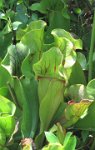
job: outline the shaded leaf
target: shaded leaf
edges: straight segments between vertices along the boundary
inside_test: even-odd
[[[4,132],[0,127],[0,146],[4,147],[3,146],[5,145],[6,141],[6,137]]]
[[[77,61],[71,68],[67,68],[66,73],[68,79],[69,85],[76,84],[84,84],[85,85],[86,84],[86,80],[84,74],[84,73],[79,63]]]
[[[87,66],[87,63],[85,55],[81,54],[83,53],[78,52],[77,55],[77,60],[81,66],[83,70],[86,70]]]
[[[83,99],[87,99],[88,97],[88,95],[86,91],[86,86],[85,86],[82,84],[73,84],[75,85],[71,85],[67,90],[67,97],[68,95],[71,99],[76,101],[77,102]]]

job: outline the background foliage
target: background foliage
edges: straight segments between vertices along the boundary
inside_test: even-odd
[[[50,0],[6,0],[8,1],[2,0],[0,2],[0,150],[29,150],[34,149],[41,150],[73,150],[77,149],[86,150],[88,149],[93,150],[95,149],[95,101],[94,103],[95,95],[95,71],[94,67],[95,61],[95,18],[94,1],[92,0]]]

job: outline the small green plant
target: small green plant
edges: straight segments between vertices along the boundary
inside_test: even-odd
[[[49,132],[45,132],[45,134],[46,138],[49,143],[47,147],[46,145],[42,150],[50,150],[54,149],[59,150],[70,150],[68,149],[74,150],[76,146],[77,141],[75,136],[73,136],[71,132],[67,132],[66,134],[66,132],[59,123],[58,125],[57,123],[56,130],[56,135],[50,131]]]

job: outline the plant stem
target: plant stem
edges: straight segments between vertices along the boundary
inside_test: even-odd
[[[88,66],[89,64],[88,69],[88,80],[89,82],[92,78],[92,74],[93,64],[93,54],[95,43],[95,9],[94,11],[94,15],[92,29],[91,41],[89,54]]]

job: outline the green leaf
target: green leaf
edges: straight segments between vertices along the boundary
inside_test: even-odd
[[[15,124],[16,122],[13,116],[7,115],[5,113],[5,117],[3,114],[0,118],[0,126],[4,131],[7,137],[10,137],[13,132],[15,128]]]
[[[86,80],[84,74],[84,73],[79,63],[77,61],[71,68],[67,68],[66,73],[68,79],[69,85],[76,84],[84,84],[85,85],[86,84]]]
[[[29,21],[32,21],[30,20],[34,21],[38,20],[38,14],[34,13],[32,13],[32,15]]]
[[[81,66],[83,70],[86,70],[87,68],[87,63],[85,55],[81,54],[83,53],[78,52],[77,55],[77,60]]]
[[[14,104],[6,98],[0,95],[0,113],[7,113],[11,115],[14,115],[16,108]]]
[[[76,60],[76,53],[74,51],[69,54],[71,55],[69,55],[65,58],[64,67],[65,68],[69,68],[73,66],[75,64]]]
[[[21,4],[16,5],[16,8],[15,21],[23,22],[21,23],[26,24],[28,21],[27,9],[25,5],[23,4],[25,3],[21,3]]]
[[[64,16],[62,10],[60,10],[63,9],[63,8],[60,9],[60,7],[59,10],[54,10],[50,12],[52,13],[49,13],[49,29],[51,32],[54,28],[55,29],[61,28],[62,30],[62,28],[68,31],[70,28],[70,18],[69,17],[67,18],[66,14],[67,12],[64,13]],[[62,4],[61,6],[62,7]]]
[[[95,131],[95,101],[93,101],[89,108],[87,112],[87,115],[84,117],[79,119],[79,120],[75,125],[76,128],[79,128],[83,130],[94,131]]]
[[[46,25],[46,23],[43,21],[42,20],[33,21],[29,23],[29,25],[25,29],[22,29],[20,28],[17,30],[16,36],[18,40],[21,40],[22,37],[26,34],[30,32],[32,33],[32,31],[34,31],[34,35],[32,34],[31,37],[34,37],[34,36],[36,34],[36,35],[38,37],[38,36],[41,36],[41,37],[39,37],[41,41],[41,39],[43,39],[43,33],[44,33],[44,29]],[[35,30],[35,31],[34,30]],[[36,40],[36,39],[35,39]],[[27,41],[28,42],[28,41]]]
[[[0,19],[8,20],[7,19],[6,14],[2,12],[0,12]]]
[[[86,89],[88,94],[91,99],[95,99],[95,79],[94,79],[90,81],[87,85]]]
[[[4,1],[2,0],[0,2],[0,10],[4,5]]]
[[[75,150],[76,144],[76,137],[74,135],[72,138],[71,136],[67,144],[66,145],[66,146],[63,145],[65,150]],[[67,134],[68,134],[68,133],[67,132]]]
[[[27,145],[23,147],[22,150],[32,150],[32,149],[31,145]]]
[[[17,108],[18,106],[21,110],[23,106],[23,96],[21,99],[21,94],[20,83],[19,79],[17,77],[13,77],[13,82],[11,84],[11,88],[12,88],[14,92],[13,95],[17,96],[16,97],[16,102]]]
[[[67,103],[64,103],[64,100],[61,104],[60,102],[60,105],[55,114],[53,118],[52,122],[56,122],[60,119],[58,118],[62,118],[60,117],[63,116],[63,113],[67,105]]]
[[[68,143],[68,141],[69,141],[72,134],[72,132],[67,132],[67,134],[66,134],[63,144],[65,148]]]
[[[61,144],[63,145],[63,142],[65,138],[66,132],[66,130],[59,124],[61,123],[57,123],[57,136]]]
[[[48,146],[46,146],[41,150],[56,150],[54,149],[59,150],[67,150],[72,149],[70,150],[75,150],[76,144],[76,137],[74,136],[70,136],[73,134],[71,132],[67,132],[66,137],[65,135],[65,139],[62,147],[61,143],[60,145],[58,141],[56,141],[54,134],[52,134],[48,132],[48,135],[47,135],[49,139],[48,141],[50,142]],[[53,138],[53,142],[51,142],[52,140]]]
[[[34,73],[33,72],[33,64],[39,60],[42,54],[43,46],[43,40],[44,32],[44,28],[46,24],[44,21],[38,20],[40,21],[35,21],[29,24],[29,25],[26,30],[27,30],[27,33],[23,36],[21,40],[22,40],[22,43],[24,43],[29,51],[28,52],[27,56],[26,57],[22,63],[22,65],[21,69],[23,74],[29,78],[31,78],[32,77]]]
[[[62,144],[56,143],[54,144],[49,144],[49,145],[44,147],[42,150],[64,150],[64,146],[60,145]]]
[[[27,47],[23,44],[21,42],[16,45],[10,45],[8,49],[8,55],[10,62],[10,66],[12,75],[19,76],[21,76],[22,72],[21,74],[21,66],[22,62],[27,54],[28,52]]]
[[[55,80],[57,79],[52,79],[51,82],[50,80],[47,88],[44,94],[44,97],[41,99],[39,112],[40,116],[41,124],[41,131],[43,131],[47,129],[50,123],[53,118],[54,115],[58,108],[60,104],[63,100],[64,86],[64,84],[59,81]],[[45,86],[46,81],[44,79],[40,79],[43,80],[44,84],[44,88]],[[45,79],[48,80],[50,79]],[[41,88],[40,86],[39,88]]]
[[[13,116],[15,112],[16,108],[14,104],[6,98],[0,95],[0,128],[1,126],[4,131],[6,135],[6,136],[10,136],[14,129],[15,125],[15,120]]]
[[[48,50],[52,47],[54,47],[55,43],[53,42],[54,43],[47,44],[43,44],[43,52],[47,51]]]
[[[40,4],[42,3],[33,3],[35,4],[31,4],[33,5],[29,7],[32,11],[39,11],[40,13],[47,14],[47,12],[46,8],[42,5]]]
[[[12,23],[13,29],[13,30],[17,30],[20,24],[21,26],[22,23],[18,21],[16,21]]]
[[[0,68],[0,87],[7,86],[7,84],[10,80],[11,82],[11,76],[7,70],[2,66],[4,65],[1,65]]]
[[[46,1],[48,0],[41,0],[41,2],[39,3],[35,3],[31,5],[33,6],[30,6],[30,9],[33,11],[37,11],[41,13],[46,14],[48,13],[48,8],[49,10],[52,4],[50,0]],[[54,5],[54,0],[53,3]]]
[[[49,143],[59,143],[59,141],[57,137],[58,136],[56,136],[51,132],[45,132],[45,134],[46,138]]]
[[[64,113],[65,115],[66,121],[64,125],[65,126],[67,127],[72,125],[76,123],[80,118],[83,118],[87,115],[88,111],[89,108],[92,102],[93,101],[87,100],[83,100],[78,103],[68,104],[67,108],[66,108]]]
[[[34,71],[37,76],[44,77],[50,77],[59,79],[63,79],[62,78],[60,74],[60,66],[62,63],[62,58],[63,58],[62,54],[58,48],[54,47],[51,48],[51,49],[44,53],[43,54],[40,61],[35,64],[34,65]]]
[[[83,99],[87,99],[88,97],[88,95],[86,91],[86,87],[82,84],[73,84],[75,85],[71,85],[67,90],[67,97],[68,95],[71,99],[76,101],[77,102],[78,102]]]
[[[35,134],[37,128],[38,122],[38,100],[37,87],[37,83],[35,79],[33,78],[30,79],[22,77],[21,79],[14,78],[14,84],[12,86],[13,90],[14,89],[17,100],[17,101],[19,105],[23,110],[22,115],[21,127],[22,135],[24,138],[29,137],[33,138]]]
[[[85,49],[89,50],[90,48],[90,42],[92,41],[88,40],[91,38],[91,30],[87,31],[89,32],[85,32],[85,34],[83,34],[82,38],[84,45]]]
[[[74,39],[72,35],[68,32],[63,29],[54,29],[52,32],[52,34],[54,37],[65,38],[69,39],[73,44],[73,46],[74,50],[78,49],[82,49],[82,41],[79,39]]]
[[[40,104],[40,108],[39,111],[41,123],[41,127],[40,131],[43,132],[41,131],[47,130],[52,119],[60,104],[63,100],[63,95],[65,87],[64,82],[64,74],[62,77],[60,74],[60,68],[62,61],[62,55],[61,51],[57,48],[56,47],[52,47],[51,49],[44,53],[43,54],[39,62],[38,62],[33,66],[34,70],[35,73],[38,78],[39,82],[38,87],[38,91]],[[48,111],[49,109],[49,113]]]
[[[12,32],[12,29],[10,24],[9,21],[3,29],[2,32],[4,35],[9,33]]]
[[[83,130],[81,133],[83,142],[87,142],[86,141],[89,136],[89,131]]]
[[[65,3],[63,10],[62,9],[62,14],[66,19],[70,19],[69,13],[68,12],[68,8],[66,4]]]
[[[0,34],[0,50],[1,48],[0,53],[0,57],[3,58],[4,58],[4,57],[6,54],[8,46],[12,43],[12,33],[9,33],[5,35],[4,34]]]
[[[29,54],[28,54],[23,61],[22,64],[21,68],[22,74],[26,76],[26,77],[31,79],[34,75],[33,70],[31,65],[33,65],[31,63],[33,62],[29,60],[32,60],[34,56],[32,56]]]
[[[82,48],[81,41],[80,39],[74,39],[72,35],[68,32],[63,29],[54,29],[52,32],[52,33],[54,37],[55,42],[55,46],[59,47],[63,55],[64,64],[64,68],[68,68],[73,66],[75,64],[77,57],[75,52],[73,51],[78,48],[80,48],[78,49]]]
[[[19,29],[16,31],[16,40],[21,40],[21,39],[24,35],[26,32],[27,31],[21,28],[17,28]]]
[[[38,125],[39,114],[38,113],[38,106],[39,106],[38,102],[39,104],[38,99],[38,95],[37,91],[38,85],[35,79],[34,78],[30,79],[27,78],[23,79],[21,81],[23,87],[23,91],[25,96],[26,101],[24,102],[23,103],[23,115],[22,126],[22,130],[24,137],[26,133],[26,135],[28,135],[33,138],[35,135]]]
[[[44,31],[45,25],[46,27],[46,22],[42,20],[38,20],[36,21],[32,21],[28,26],[26,30],[29,32],[31,30],[40,30]]]
[[[5,145],[6,141],[6,137],[4,132],[0,127],[0,146],[4,147],[3,146]]]
[[[8,88],[6,87],[1,87],[0,90],[0,95],[5,96],[7,96],[8,92]]]
[[[64,37],[59,37],[54,35],[55,44],[54,42],[55,46],[59,47],[64,56],[64,58],[68,56],[69,56],[73,49],[73,43],[68,39]]]

